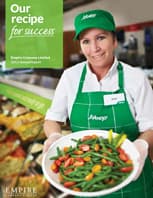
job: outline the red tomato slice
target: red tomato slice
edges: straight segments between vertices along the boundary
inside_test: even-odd
[[[65,183],[64,181],[64,185],[63,183],[64,187],[70,188],[68,187],[71,187],[76,184],[76,182],[70,181],[66,181]]]
[[[133,167],[131,166],[127,167],[124,167],[120,168],[121,172],[129,172],[133,170]]]
[[[69,155],[63,155],[65,156],[61,156],[58,158],[61,162],[67,160],[69,157]]]
[[[76,161],[76,163],[75,161],[73,165],[76,167],[85,165],[84,164],[84,161]]]
[[[65,168],[73,164],[74,162],[74,158],[69,158],[65,161],[64,166]]]
[[[58,166],[60,166],[62,162],[58,159],[56,161],[55,159],[55,164]]]
[[[121,153],[125,153],[123,149],[120,147],[116,149],[118,150],[117,151],[121,154]]]
[[[90,146],[87,144],[83,144],[79,146],[80,150],[85,151],[89,151],[90,150]]]
[[[69,168],[70,169],[66,169],[64,172],[64,175],[67,175],[73,171],[73,169]]]
[[[79,150],[75,150],[74,153],[75,155],[79,155],[83,154],[83,151]]]
[[[84,141],[92,139],[92,136],[86,135],[88,136],[84,136],[82,139],[82,141]]]
[[[113,166],[115,164],[111,161],[107,160],[107,165],[109,166]]]
[[[77,160],[75,161],[84,162],[84,159],[80,157],[74,158]]]
[[[54,173],[58,173],[59,171],[59,167],[54,163],[53,163],[50,168],[51,168],[51,169]]]
[[[125,153],[121,153],[120,152],[119,157],[122,161],[126,161],[125,162],[129,160],[129,158],[127,154]]]

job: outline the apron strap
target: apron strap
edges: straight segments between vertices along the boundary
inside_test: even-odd
[[[120,62],[119,62],[117,67],[118,71],[118,75],[119,87],[120,89],[124,90],[124,81],[123,68]],[[78,90],[77,95],[81,92],[82,92],[84,82],[86,74],[86,69],[87,71],[86,67],[86,63],[83,68],[82,74],[81,74],[79,86]]]
[[[118,77],[119,83],[119,87],[122,91],[124,88],[124,77],[123,68],[120,62],[119,62],[117,67],[118,69]]]
[[[85,79],[86,71],[86,64],[85,64],[82,72],[79,85],[78,91],[79,92],[77,93],[82,92],[83,84]]]

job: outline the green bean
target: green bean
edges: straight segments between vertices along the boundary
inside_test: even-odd
[[[70,154],[74,152],[76,149],[71,146],[70,146],[66,152],[64,153],[69,154]]]
[[[59,149],[61,148],[57,147],[57,155],[60,156],[64,154],[64,152],[61,152],[63,151]]]
[[[109,167],[109,169],[96,177],[91,180],[92,181],[87,182],[85,186],[82,190],[84,191],[88,191],[88,190],[91,186],[97,182],[98,182],[108,177],[108,173],[112,172],[111,171],[111,167]]]
[[[91,170],[93,166],[93,164],[88,164],[84,166],[80,166],[75,169],[77,171]]]
[[[54,160],[57,159],[64,154],[62,150],[61,151],[59,147],[56,148],[57,152],[57,155],[49,158],[50,160]]]
[[[101,157],[101,160],[103,158],[113,162],[116,162],[117,160],[112,158],[98,153],[92,152],[92,155],[99,157]]]
[[[107,185],[102,183],[98,183],[100,184],[95,184],[90,187],[89,192],[92,192],[101,190],[106,189]]]
[[[99,143],[103,150],[103,151],[108,149],[106,147],[106,146],[104,142],[104,139],[100,138],[99,139]]]
[[[84,177],[82,178],[71,178],[67,176],[66,177],[62,171],[60,172],[63,178],[67,181],[76,181],[77,182],[84,181]]]
[[[59,156],[55,156],[48,158],[51,160],[55,160],[59,158]]]
[[[105,153],[110,156],[118,156],[118,153],[116,152],[111,152],[107,150],[103,151],[102,149],[102,153]]]
[[[112,175],[117,176],[125,176],[126,174],[129,175],[129,173],[119,172],[120,171],[116,172],[112,172]]]
[[[74,158],[80,157],[84,158],[83,157],[91,156],[92,154],[92,152],[88,151],[90,152],[87,152],[83,154],[78,155],[74,154],[71,155],[71,157],[76,157]]]
[[[75,183],[75,187],[80,187],[81,189],[84,188],[85,184],[86,186],[86,181],[82,181],[80,182],[76,184]]]
[[[79,140],[72,138],[71,140],[77,143],[77,145],[80,141],[81,143],[81,139],[77,139]]]
[[[113,152],[117,154],[118,154],[118,152],[114,146],[114,145],[108,143],[107,145],[106,143],[106,147],[112,149]]]
[[[98,139],[99,138],[96,138],[92,139],[86,140],[82,142],[81,143],[81,144],[85,144],[92,145],[97,143]],[[80,144],[80,143],[79,142],[79,144]]]
[[[94,164],[98,164],[101,163],[101,159],[95,158],[96,159],[92,159],[92,160]]]
[[[76,170],[78,171],[74,171],[68,174],[70,175],[67,176],[72,177],[76,178],[74,177],[80,177],[84,176],[85,177],[88,173],[89,175],[89,171],[80,171]]]

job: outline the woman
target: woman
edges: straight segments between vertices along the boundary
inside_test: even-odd
[[[148,198],[152,197],[153,189],[152,168],[151,160],[147,157],[149,148],[150,150],[153,146],[153,91],[147,79],[142,71],[117,60],[114,54],[117,44],[115,33],[115,25],[113,17],[109,12],[102,10],[92,10],[79,14],[75,19],[75,28],[76,32],[75,39],[79,40],[82,52],[87,60],[68,69],[64,72],[57,87],[51,108],[47,111],[44,127],[45,132],[48,138],[45,142],[44,151],[46,151],[48,147],[52,142],[61,137],[61,130],[60,123],[65,121],[69,116],[72,132],[75,132],[83,130],[98,129],[107,130],[112,129],[116,132],[119,133],[123,131],[127,133],[128,137],[135,145],[140,153],[139,170],[133,182],[124,188],[110,195],[104,196],[110,198],[118,198],[122,197],[131,198],[137,197]]]

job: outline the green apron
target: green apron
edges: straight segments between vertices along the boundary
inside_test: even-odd
[[[84,130],[108,130],[112,129],[113,131],[118,133],[125,132],[131,141],[135,140],[139,135],[138,127],[134,118],[130,110],[129,106],[124,89],[124,75],[122,66],[119,62],[118,67],[118,75],[119,89],[113,92],[106,92],[101,91],[89,92],[82,92],[82,90],[86,74],[86,65],[84,66],[80,80],[79,86],[75,100],[72,109],[70,119],[71,128],[73,132]],[[151,198],[153,195],[153,184],[152,169],[153,171],[152,164],[150,158],[147,158],[145,165],[140,177],[135,181],[118,191],[106,196],[100,196],[106,198]]]

